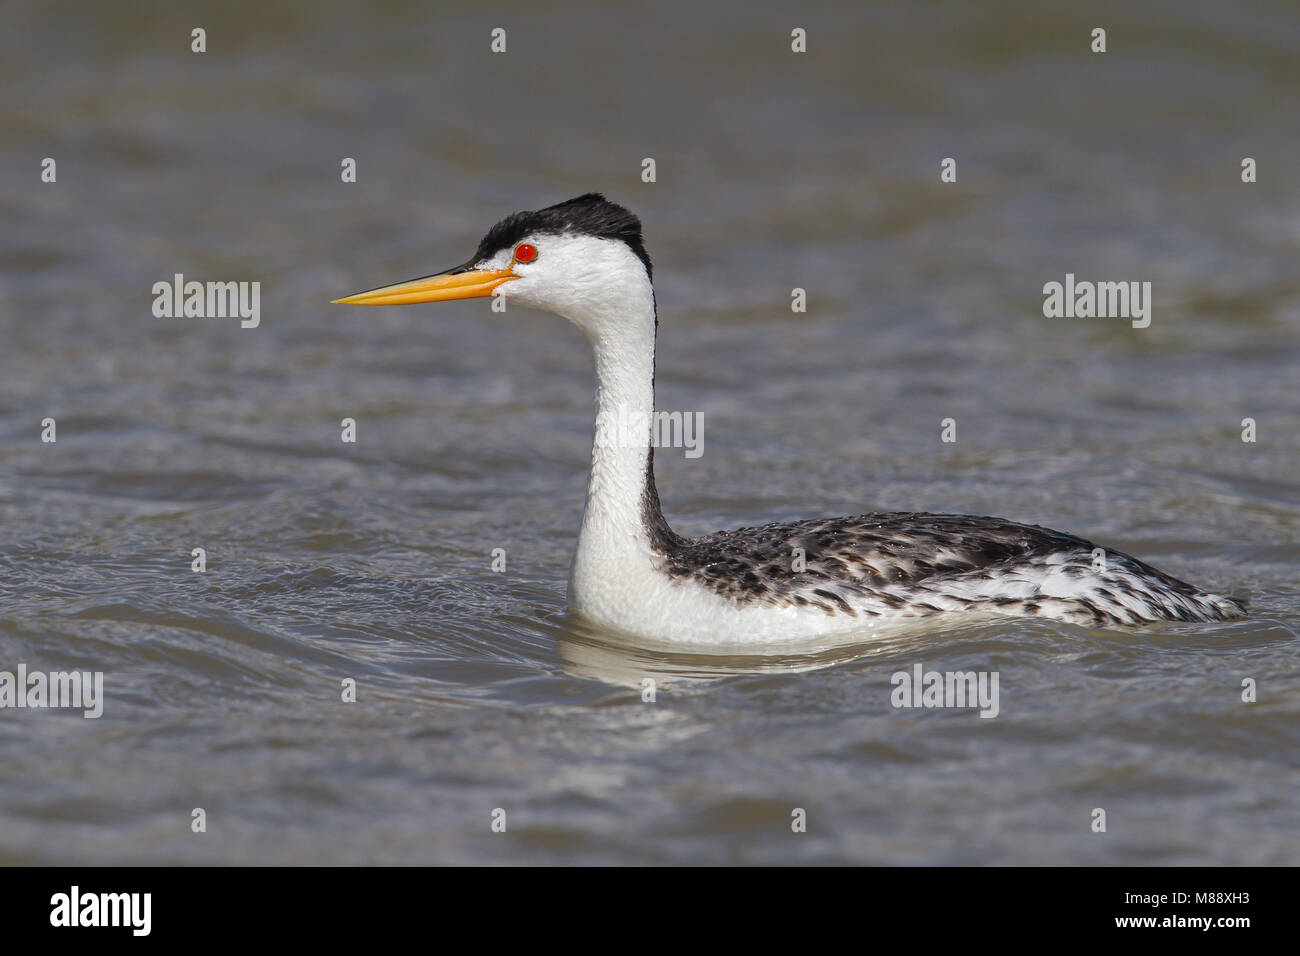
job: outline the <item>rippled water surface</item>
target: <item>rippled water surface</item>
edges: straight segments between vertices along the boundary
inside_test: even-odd
[[[531,4],[487,11],[430,4],[14,4],[0,41],[0,668],[103,670],[104,716],[0,709],[0,861],[10,863],[1300,863],[1300,681],[1296,568],[1300,553],[1300,195],[1295,105],[1300,99],[1300,10],[1279,0],[1199,12],[1173,1],[1075,11],[1070,4]],[[1248,621],[1116,632],[1019,619],[745,657],[630,645],[565,611],[565,584],[591,445],[591,361],[581,334],[556,317],[465,302],[378,311],[327,306],[329,298],[461,263],[497,217],[597,188],[640,212],[657,269],[660,407],[704,413],[704,456],[659,455],[664,508],[682,533],[869,509],[992,513],[1075,532],[1252,604]],[[915,666],[1000,674],[1000,716],[891,708],[890,675]],[[151,284],[174,275],[261,282],[261,324],[153,317]],[[1153,282],[1153,322],[1043,318],[1041,287],[1065,276]],[[1088,53],[1088,32],[1107,26],[1110,52]],[[958,182],[939,183],[939,160],[957,158]],[[489,53],[489,30],[507,28],[507,53]],[[808,53],[789,51],[794,26],[808,29]],[[339,182],[342,157],[357,159],[358,182]],[[189,52],[193,27],[207,29],[208,53]],[[807,313],[790,312],[791,288],[807,289]],[[356,445],[339,441],[342,418],[358,421]],[[792,808],[808,811],[808,833],[791,833]],[[1258,160],[1259,182],[1240,182],[1245,156]],[[57,183],[38,180],[45,156],[57,159]],[[192,548],[207,549],[207,573],[190,570]],[[946,417],[957,420],[957,443],[938,441]],[[340,702],[344,678],[358,682],[357,703]],[[656,159],[657,183],[640,181],[643,158]],[[57,443],[39,440],[45,417],[57,420]],[[190,832],[195,807],[207,810],[207,833]],[[1090,832],[1095,807],[1107,810],[1107,833]],[[507,811],[507,833],[490,832],[493,809]],[[1241,703],[1243,679],[1257,681],[1258,702]]]

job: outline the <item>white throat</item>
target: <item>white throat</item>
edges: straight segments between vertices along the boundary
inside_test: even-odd
[[[594,352],[597,380],[595,433],[586,503],[569,581],[570,602],[581,609],[602,588],[631,576],[640,577],[651,571],[654,561],[650,530],[647,526],[647,491],[651,493],[657,511],[657,495],[648,487],[654,403],[655,306],[650,282],[641,269],[640,282],[624,282],[623,294],[587,308],[582,315],[568,317],[585,330]]]
[[[597,377],[596,428],[585,508],[569,580],[569,604],[608,619],[628,595],[641,593],[657,564],[655,547],[672,538],[658,510],[658,499],[650,474],[654,403],[655,300],[648,268],[626,242],[587,235],[537,234],[524,238],[538,249],[536,260],[514,269],[519,277],[501,286],[501,293],[526,305],[561,314],[584,332],[593,350]],[[510,253],[507,249],[490,267],[505,267]]]

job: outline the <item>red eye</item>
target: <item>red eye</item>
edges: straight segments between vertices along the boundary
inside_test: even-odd
[[[514,251],[514,257],[515,261],[525,263],[530,262],[536,259],[538,255],[537,249],[532,244],[524,243],[516,247]]]

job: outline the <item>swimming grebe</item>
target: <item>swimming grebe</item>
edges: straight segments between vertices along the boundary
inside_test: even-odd
[[[765,525],[685,539],[672,531],[662,513],[653,473],[654,355],[658,322],[651,268],[638,217],[625,208],[593,192],[540,210],[509,215],[490,229],[469,261],[442,273],[335,300],[342,305],[397,305],[497,295],[566,317],[584,332],[594,351],[597,376],[597,428],[585,507],[569,580],[569,605],[599,624],[655,639],[704,644],[771,643],[863,631],[934,616],[951,623],[982,615],[1030,615],[1094,626],[1132,625],[1163,620],[1209,622],[1244,616],[1244,606],[1231,598],[1206,593],[1127,555],[1057,531],[994,517],[920,513],[879,513]],[[606,429],[604,423],[646,422],[645,432],[628,442],[625,429]]]

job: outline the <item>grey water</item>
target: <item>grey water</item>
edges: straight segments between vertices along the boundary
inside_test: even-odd
[[[1235,4],[847,3],[590,4],[541,1],[507,8],[423,3],[15,3],[4,6],[0,74],[0,669],[103,672],[103,712],[0,708],[0,863],[237,864],[1300,864],[1300,408],[1299,8],[1286,0]],[[660,309],[658,405],[704,416],[703,455],[662,450],[655,464],[666,515],[682,533],[879,509],[989,513],[1074,533],[1251,604],[1245,621],[1105,631],[1033,619],[944,627],[834,647],[725,655],[628,642],[565,611],[566,572],[581,512],[591,438],[593,369],[583,336],[558,317],[473,302],[352,310],[329,299],[462,263],[498,217],[599,189],[642,215]],[[891,675],[915,667],[999,674],[1000,713],[893,707]],[[1066,278],[1153,283],[1149,328],[1118,318],[1046,318],[1043,285]],[[154,316],[152,285],[185,279],[260,282],[260,320]],[[1096,26],[1107,29],[1106,53],[1089,50]]]

